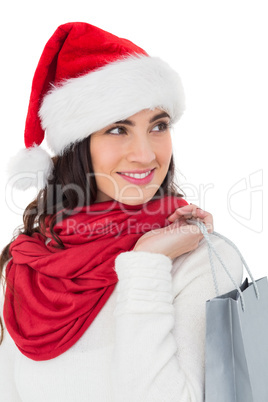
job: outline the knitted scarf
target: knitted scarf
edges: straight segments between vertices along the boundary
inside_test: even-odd
[[[72,215],[58,220],[53,230],[64,245],[64,249],[59,248],[49,229],[49,218],[47,222],[44,233],[35,233],[31,236],[20,234],[10,246],[10,250],[12,258],[7,265],[6,272],[7,285],[4,308],[4,318],[7,329],[20,351],[28,357],[36,361],[52,359],[69,349],[82,335],[90,325],[112,293],[118,280],[114,267],[115,258],[121,253],[133,249],[138,239],[146,232],[168,225],[167,217],[177,208],[187,204],[182,198],[167,196],[157,200],[152,200],[145,204],[134,206],[130,206],[114,201],[98,203],[73,211]]]

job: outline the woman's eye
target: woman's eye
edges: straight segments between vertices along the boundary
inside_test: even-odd
[[[163,132],[161,131],[166,131],[170,125],[164,122],[160,122],[162,123],[159,123],[155,126],[153,127],[152,131],[158,131]]]
[[[112,134],[118,135],[123,134],[127,133],[126,132],[125,128],[121,127],[115,127],[107,131],[107,133]]]

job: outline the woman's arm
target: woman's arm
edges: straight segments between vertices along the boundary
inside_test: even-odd
[[[169,258],[161,254],[145,252],[130,252],[121,254],[116,261],[116,269],[119,279],[117,287],[118,298],[116,308],[114,313],[116,318],[116,342],[112,370],[115,402],[202,402],[204,398],[204,355],[205,333],[205,301],[215,296],[206,245],[203,240],[197,249],[176,259],[173,264]],[[213,242],[232,272],[236,281],[240,283],[242,276],[242,266],[239,258],[231,247],[218,238],[214,238]],[[229,279],[221,267],[215,262],[221,294],[228,291],[233,287]]]
[[[13,341],[9,335],[6,329],[4,331],[4,338],[2,343],[0,346],[0,400],[4,402],[22,402],[17,392],[15,382],[15,377],[14,373],[15,369],[14,366],[16,347]],[[4,298],[2,290],[2,283],[0,286],[0,310],[2,319],[3,321],[3,313],[2,315],[3,307],[3,300]]]

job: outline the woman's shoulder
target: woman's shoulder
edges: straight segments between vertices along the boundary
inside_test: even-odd
[[[193,291],[201,286],[210,289],[208,290],[214,289],[213,277],[206,240],[202,239],[197,249],[183,255],[173,260],[172,274],[173,280],[173,292],[175,297],[187,287],[191,286]],[[210,239],[215,249],[230,272],[235,282],[240,286],[243,275],[243,265],[240,257],[235,249],[223,239],[211,234]],[[220,293],[223,294],[234,288],[234,286],[218,259],[213,254],[212,258],[215,269],[215,273]]]

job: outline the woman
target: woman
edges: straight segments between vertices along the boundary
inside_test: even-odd
[[[206,248],[199,229],[188,221],[193,218],[201,220],[210,232],[214,231],[211,214],[185,202],[177,192],[173,181],[174,169],[170,128],[180,117],[184,109],[183,91],[177,74],[160,59],[151,57],[142,49],[130,42],[86,23],[69,23],[59,27],[46,45],[34,77],[25,130],[25,149],[11,161],[10,174],[17,186],[24,189],[34,184],[42,188],[37,199],[27,207],[24,216],[24,231],[2,251],[1,264],[5,269],[6,284],[4,304],[5,334],[0,350],[1,392],[4,401],[89,401],[200,402],[204,400],[204,365],[205,301],[215,295]],[[217,248],[225,257],[237,281],[241,280],[242,269],[235,252],[217,238]],[[220,270],[217,274],[223,293],[231,289],[228,278]],[[54,155],[53,160],[39,147],[45,135]]]

